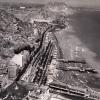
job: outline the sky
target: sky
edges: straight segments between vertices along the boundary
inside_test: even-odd
[[[57,1],[62,2],[64,2],[68,4],[68,5],[75,6],[80,6],[93,7],[99,7],[100,5],[100,0],[0,0],[0,2],[19,2],[17,3],[21,2],[25,3],[23,2],[28,3],[43,3],[44,4],[48,2],[53,1],[54,2],[55,1],[59,2]]]

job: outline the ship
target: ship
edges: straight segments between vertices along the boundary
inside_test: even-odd
[[[95,91],[91,91],[87,88],[83,88],[72,86],[68,84],[63,84],[65,83],[62,84],[57,82],[53,82],[49,84],[49,88],[50,88],[49,92],[52,93],[58,94],[56,93],[68,95],[72,96],[79,97],[89,100],[100,100],[100,93],[99,93]]]
[[[69,66],[56,68],[59,70],[68,71],[73,71],[86,72],[97,73],[99,72],[95,69],[89,66],[88,65],[86,61],[84,60],[79,60],[81,61],[75,60],[77,61],[73,60],[59,59],[57,59],[57,61],[62,62],[69,65]],[[70,66],[72,62],[73,65],[74,63],[74,66]],[[78,64],[78,65],[77,66],[77,64]],[[79,65],[80,65],[80,66],[79,67]]]

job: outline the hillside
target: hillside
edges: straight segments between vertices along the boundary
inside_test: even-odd
[[[29,43],[32,41],[28,40],[28,36],[29,38],[33,32],[31,24],[26,23],[28,22],[23,22],[17,18],[12,14],[9,13],[4,10],[1,10],[0,8],[0,66],[1,66],[3,61],[3,63],[7,64],[7,63],[12,56],[14,55],[13,50],[16,46],[20,44],[20,45],[22,44]],[[2,65],[6,66],[4,64]]]

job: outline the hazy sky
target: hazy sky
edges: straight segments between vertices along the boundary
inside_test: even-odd
[[[50,1],[60,1],[65,2],[69,5],[80,6],[93,6],[91,7],[98,6],[99,8],[100,4],[100,0],[0,0],[2,2],[20,2],[33,3],[46,3]]]

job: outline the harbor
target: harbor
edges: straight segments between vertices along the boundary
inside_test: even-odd
[[[100,72],[99,67],[96,59],[96,54],[83,42],[81,38],[74,34],[81,31],[76,27],[80,27],[73,22],[78,20],[77,19],[81,13],[80,9],[75,9],[66,5],[67,4],[57,2],[55,3],[51,3],[47,5],[43,6],[43,5],[39,6],[39,5],[35,6],[26,4],[18,5],[10,5],[6,8],[0,8],[0,47],[0,100],[100,100],[100,86],[99,84],[100,80],[99,76]]]

